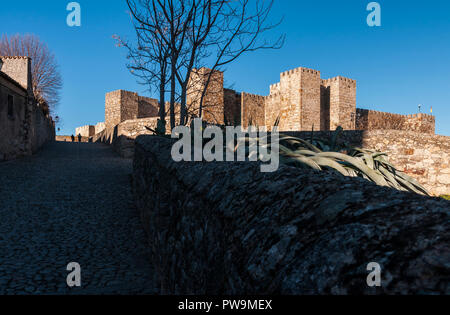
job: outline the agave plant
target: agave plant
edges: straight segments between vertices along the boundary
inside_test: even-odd
[[[325,170],[337,172],[345,176],[356,177],[362,177],[378,185],[394,188],[398,190],[412,192],[424,195],[429,195],[428,191],[413,178],[400,171],[388,161],[388,154],[367,149],[338,147],[338,137],[343,130],[340,126],[329,140],[325,139],[316,139],[306,140],[296,137],[281,135],[279,140],[280,162],[289,165],[297,167],[314,169],[320,171],[325,171]],[[268,148],[270,149],[270,137],[266,138]],[[277,118],[276,125],[279,121]]]

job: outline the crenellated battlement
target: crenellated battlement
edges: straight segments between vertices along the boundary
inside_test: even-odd
[[[317,131],[324,131],[335,130],[339,125],[346,130],[398,130],[417,131],[425,133],[434,133],[435,127],[435,116],[425,114],[403,115],[356,108],[356,92],[357,84],[356,80],[342,76],[322,79],[320,71],[304,67],[300,67],[280,73],[280,82],[270,85],[269,95],[265,96],[244,92],[240,93],[223,87],[224,77],[223,72],[215,70],[203,101],[203,119],[211,123],[241,125],[245,127],[251,122],[270,129],[276,120],[280,117],[280,131],[309,131],[313,129]],[[107,94],[106,117],[106,124],[110,126],[126,119],[144,118],[157,116],[157,111],[152,109],[158,106],[157,100],[149,99],[144,100],[135,93],[119,90]],[[200,95],[205,83],[204,77],[209,74],[211,70],[206,68],[202,68],[194,71],[190,84],[187,99],[187,104],[195,117],[195,111],[199,106]],[[145,104],[149,107],[142,116],[143,108],[141,104]]]

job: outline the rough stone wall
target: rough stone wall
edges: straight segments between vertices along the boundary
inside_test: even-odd
[[[320,72],[312,69],[301,68],[297,70],[300,72],[300,88],[301,90],[300,95],[301,99],[300,106],[300,114],[301,124],[297,130],[320,130],[321,126],[321,85]]]
[[[435,117],[427,114],[403,115],[364,109],[356,109],[356,130],[394,130],[415,131],[430,134],[435,134]]]
[[[363,146],[388,153],[390,158],[390,161],[402,171],[415,178],[427,188],[432,193],[437,196],[446,194],[450,196],[450,137],[433,135],[419,132],[405,131],[377,130],[368,132],[364,135]]]
[[[431,194],[438,196],[447,194],[450,195],[450,137],[434,135],[419,132],[394,130],[374,130],[364,131],[344,131],[338,139],[340,144],[351,147],[361,147],[386,152],[389,156],[389,160],[399,170],[404,172],[418,180]],[[290,132],[286,134],[306,139],[311,139],[311,132]],[[332,131],[327,132],[314,132],[314,138],[331,139]]]
[[[136,93],[123,90],[118,90],[106,94],[105,99],[105,127],[111,128],[127,120],[133,120],[143,118],[158,117],[158,100],[140,96]]]
[[[61,135],[57,135],[55,138],[56,141],[59,142],[72,142],[71,136]],[[82,137],[81,142],[83,143],[87,143],[92,142],[92,137],[90,138]],[[74,142],[78,142],[78,138],[76,137],[74,141]]]
[[[7,66],[3,66],[0,76],[0,161],[13,159],[29,155],[36,152],[40,147],[46,143],[55,139],[55,128],[54,123],[51,117],[45,114],[35,101],[32,90],[31,77],[30,59],[21,57],[1,57]],[[12,105],[9,109],[9,103]]]
[[[204,120],[210,123],[221,125],[225,125],[224,102],[224,76],[223,72],[215,70],[212,75],[203,101],[203,114],[202,116]],[[209,76],[212,70],[205,68],[194,69],[188,85],[187,96],[187,102],[190,114],[199,118],[199,111],[202,92],[207,82]]]
[[[30,95],[33,93],[32,87],[31,64],[32,60],[28,57],[14,56],[13,57],[7,56],[0,56],[0,58],[3,62],[3,65],[1,71],[6,74],[22,86],[26,90],[27,90]]]
[[[414,131],[426,133],[431,134],[435,134],[435,116],[426,114],[418,113],[420,114],[409,115],[405,117],[404,131],[405,130]]]
[[[95,135],[96,133],[96,128],[95,126],[87,125],[88,126],[84,126],[76,128],[75,133],[74,135],[76,136],[80,135],[83,137],[91,137]]]
[[[158,107],[159,109],[159,104],[158,100],[151,98],[139,96],[138,99],[138,119],[156,117],[158,116],[159,112]]]
[[[31,152],[34,153],[38,151],[43,145],[50,141],[54,141],[56,133],[55,132],[55,124],[52,119],[52,118],[47,115],[45,115],[41,108],[35,105],[31,107],[30,121],[27,133],[29,140],[31,143]]]
[[[123,122],[116,126],[107,128],[94,136],[91,141],[104,143],[112,146],[115,151],[123,158],[133,158],[134,154],[135,139],[141,135],[150,135],[153,133],[146,128],[147,127],[151,129],[156,129],[158,118],[148,118],[133,120],[128,120]]]
[[[323,131],[329,131],[330,129],[330,99],[331,93],[330,95],[331,89],[330,84],[328,80],[322,80],[322,83],[320,89],[321,94],[320,105],[321,121],[320,130]]]
[[[12,83],[11,81],[3,77],[0,71],[0,155],[0,161],[13,159],[20,156],[27,155],[30,149],[26,146],[25,133],[25,123],[27,107],[27,93],[20,85]],[[12,116],[8,114],[8,97],[12,97],[13,103],[13,114]]]
[[[330,119],[329,130],[336,130],[336,128],[340,126],[346,130],[355,130],[356,112],[356,81],[339,76],[335,78],[329,79],[324,81],[324,86],[329,87],[330,91],[329,109]]]
[[[95,127],[95,133],[93,134],[97,134],[103,131],[106,127],[105,123],[103,122],[98,123]]]
[[[233,295],[288,294],[450,294],[448,282],[450,251],[448,246],[450,226],[450,202],[441,199],[424,197],[376,186],[362,179],[345,177],[332,173],[283,167],[278,172],[262,174],[257,163],[174,163],[170,153],[173,142],[168,139],[153,137],[139,137],[136,141],[136,154],[134,162],[133,191],[153,253],[151,258],[163,294]],[[382,286],[378,288],[368,288],[366,281],[368,274],[366,267],[371,261],[380,263],[383,271]]]
[[[271,89],[271,93],[270,95],[266,97],[265,106],[265,125],[267,129],[271,131],[277,119],[279,114],[281,114],[280,107],[279,107],[281,103],[282,97],[280,90],[275,89]],[[286,129],[284,121],[280,121],[281,126],[278,127],[282,128]]]
[[[105,95],[105,125],[108,129],[117,125],[122,121],[121,115],[122,93],[121,89],[116,91],[110,92]]]
[[[251,121],[253,126],[264,127],[265,125],[265,97],[257,95],[245,93],[241,93],[241,98],[242,106],[241,104],[242,115],[241,113],[242,120],[240,125],[244,128],[248,128]]]
[[[139,97],[137,93],[122,90],[121,93],[121,122],[128,120],[138,119],[139,109]]]
[[[224,107],[225,125],[237,126],[241,125],[241,95],[235,91],[230,89],[224,89]]]
[[[355,130],[356,104],[356,81],[341,77],[326,80],[322,80],[320,76],[320,72],[312,69],[304,68],[299,68],[282,73],[280,83],[275,84],[270,87],[270,95],[267,97],[265,107],[266,126],[271,127],[279,114],[280,117],[280,131],[297,131],[318,130],[334,130],[340,125],[349,130]]]
[[[280,75],[280,83],[271,87],[271,95],[267,98],[266,105],[266,126],[270,129],[272,128],[277,118],[280,118],[279,131],[299,130],[301,127],[300,107],[301,97],[301,68],[298,69],[292,70],[285,72]]]

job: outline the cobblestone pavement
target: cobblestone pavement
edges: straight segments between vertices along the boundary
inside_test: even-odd
[[[149,261],[150,250],[145,238],[145,233],[140,223],[139,215],[133,205],[130,187],[130,175],[132,171],[132,161],[122,159],[115,154],[110,147],[102,144],[86,144],[57,142],[49,144],[40,152],[34,156],[15,161],[0,163],[0,294],[155,294],[154,274]],[[69,288],[66,283],[67,276],[70,272],[65,269],[70,262],[78,262],[81,267],[81,288]]]

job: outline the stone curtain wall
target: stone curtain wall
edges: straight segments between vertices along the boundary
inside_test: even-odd
[[[241,108],[241,101],[242,95],[233,90],[229,89],[224,89],[224,110],[225,122],[224,120],[225,125],[236,126],[241,126],[241,115],[242,117]]]
[[[81,135],[83,137],[91,137],[95,135],[96,133],[96,128],[97,127],[88,125],[89,126],[83,126],[75,129],[75,136]]]
[[[364,147],[375,149],[389,154],[390,161],[402,171],[415,178],[427,188],[432,193],[437,196],[446,194],[450,195],[450,137],[433,135],[424,133],[405,131],[395,131],[379,130],[367,132],[364,137],[363,143]]]
[[[410,131],[388,130],[374,130],[370,131],[344,131],[338,139],[340,144],[352,147],[361,147],[386,152],[389,156],[390,162],[400,170],[415,178],[417,180],[434,195],[438,196],[446,194],[450,195],[450,137],[434,135]],[[311,139],[311,132],[288,132],[286,134],[306,139]],[[332,132],[315,132],[313,137],[318,138],[330,139]]]
[[[241,99],[242,103],[241,108],[242,112],[241,117],[241,122],[240,126],[244,128],[248,128],[251,121],[254,127],[255,126],[261,127],[265,126],[265,97],[257,95],[245,93],[241,93]]]
[[[91,142],[101,142],[112,146],[115,151],[123,158],[133,158],[134,154],[135,138],[141,135],[149,135],[153,134],[146,127],[156,130],[158,118],[144,118],[146,119],[128,120],[114,127],[110,127],[105,129],[91,138]]]
[[[403,115],[376,111],[363,109],[357,109],[356,126],[356,130],[396,130],[415,131],[430,134],[435,134],[435,117],[427,114]]]
[[[274,173],[262,174],[257,163],[174,163],[170,156],[172,140],[154,137],[139,137],[136,141],[133,181],[134,196],[153,251],[151,262],[155,267],[163,294],[225,294],[229,295],[254,294],[449,294],[448,277],[450,215],[450,202],[436,198],[429,198],[376,186],[361,179],[349,178],[330,173],[320,173],[285,167]],[[380,262],[382,269],[382,288],[368,288],[366,266],[371,262]]]
[[[152,117],[158,117],[159,113],[159,101],[155,99],[146,97],[138,96],[138,117],[139,119]]]

